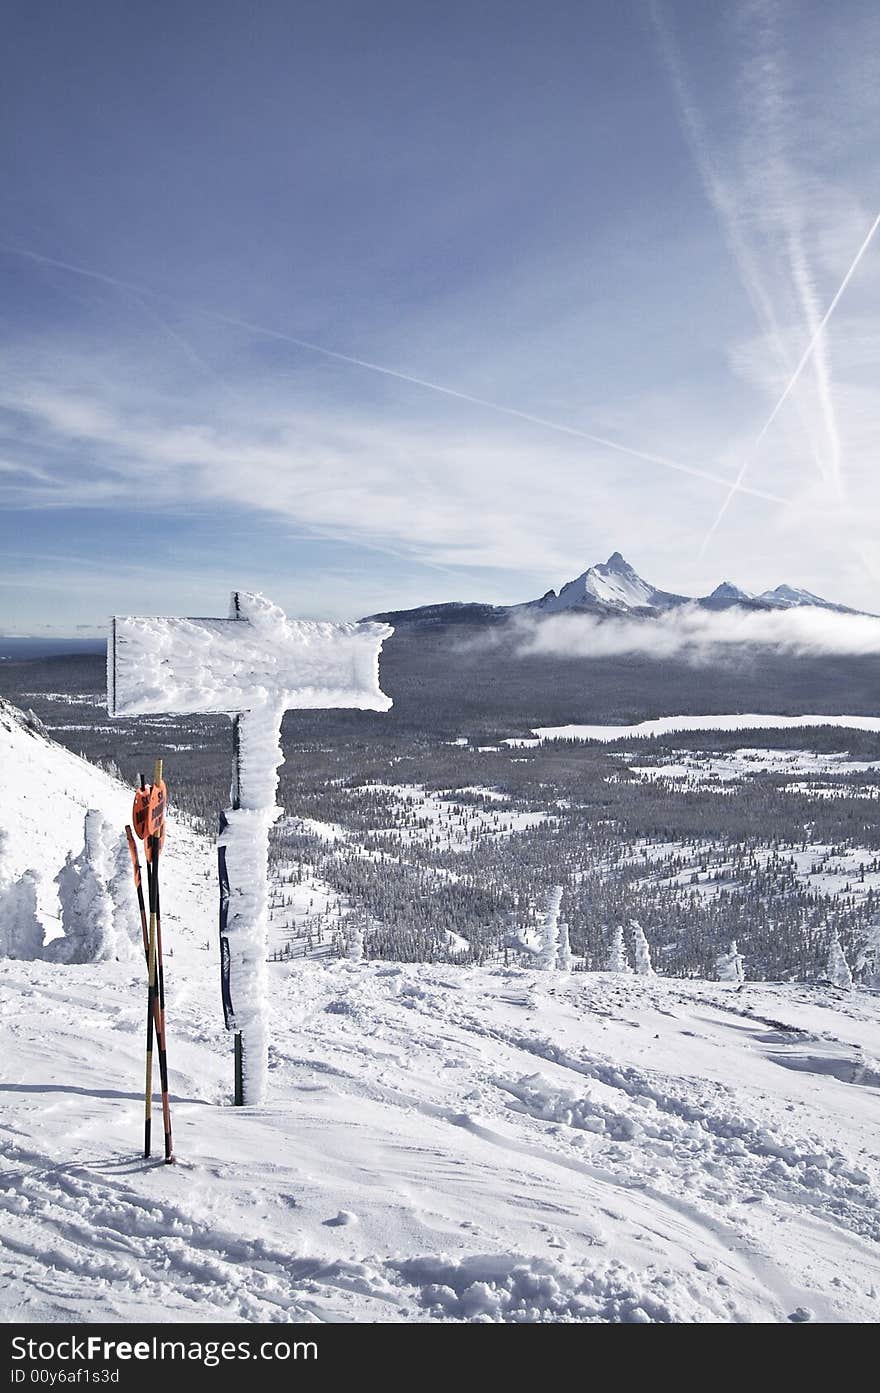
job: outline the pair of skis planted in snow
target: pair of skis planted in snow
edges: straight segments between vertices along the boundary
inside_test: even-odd
[[[135,795],[132,814],[133,828],[127,825],[125,830],[131,858],[140,914],[148,981],[146,1047],[144,1157],[149,1158],[151,1154],[152,1083],[154,1036],[158,1052],[166,1164],[173,1161],[171,1122],[167,1067],[164,978],[163,968],[159,879],[159,861],[165,838],[166,786],[163,780],[163,763],[160,758],[156,763],[153,783],[148,787],[143,776]],[[147,872],[147,904],[145,904],[138,851],[135,835],[143,841]]]

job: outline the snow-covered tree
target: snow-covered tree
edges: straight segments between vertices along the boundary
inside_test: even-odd
[[[352,916],[346,926],[345,942],[346,946],[346,956],[348,960],[358,962],[363,959],[364,951],[364,931],[362,923],[356,916]]]
[[[37,876],[33,870],[27,870],[15,880],[0,882],[0,956],[32,962],[43,954],[44,928],[39,916],[37,902]]]
[[[113,933],[116,957],[122,960],[142,953],[143,940],[139,908],[133,877],[133,869],[127,839],[124,833],[116,835],[110,823],[105,823],[105,837],[109,876],[108,888],[113,907]],[[144,877],[144,897],[148,896]]]
[[[562,895],[562,886],[556,885],[548,892],[545,904],[545,908],[540,930],[540,946],[535,962],[536,967],[546,970],[554,970],[558,965],[558,935],[559,917]]]
[[[109,891],[110,865],[108,853],[109,827],[100,811],[91,808],[85,815],[83,849],[76,855],[70,854],[55,879],[58,888],[63,936],[52,941],[46,949],[46,956],[55,961],[66,963],[80,963],[110,960],[117,955],[114,928],[114,905]]]
[[[608,946],[605,970],[612,972],[627,973],[631,971],[628,959],[623,929],[620,925],[615,925],[612,930]]]
[[[869,922],[866,929],[867,937],[858,954],[852,974],[865,986],[880,991],[880,913]]]
[[[636,975],[653,975],[654,970],[652,964],[650,950],[646,937],[640,923],[636,920],[631,920],[631,928],[634,971]]]
[[[735,938],[730,944],[728,951],[719,955],[715,963],[717,981],[733,981],[742,982],[745,977],[743,956],[739,952]]]
[[[826,980],[839,988],[850,989],[853,984],[852,975],[842,948],[837,930],[835,929],[830,937],[825,972]]]
[[[572,955],[569,936],[569,925],[561,921],[558,926],[557,949],[557,969],[564,972],[571,971]]]
[[[37,872],[28,869],[21,876],[13,877],[9,864],[8,833],[0,827],[0,957],[4,957],[30,961],[40,957],[43,949],[44,929],[37,909]]]

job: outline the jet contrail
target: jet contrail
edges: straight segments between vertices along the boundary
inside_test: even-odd
[[[754,442],[749,453],[743,461],[738,474],[702,544],[699,555],[703,555],[719,526],[735,494],[743,490],[742,481],[751,460],[797,383],[817,344],[821,339],[824,330],[880,226],[880,213],[878,213],[867,233],[838,289],[805,349],[792,376]]]
[[[282,342],[477,406],[589,442],[632,458],[654,464],[729,489],[731,480],[707,471],[600,436],[492,401],[367,360],[332,349],[253,322],[214,311],[188,307],[186,312],[232,327]],[[53,267],[112,286],[131,294],[164,299],[163,293],[55,258],[20,249],[0,241],[0,250],[36,263]],[[743,485],[739,480],[739,491],[776,504],[788,505],[791,500],[761,489]]]
[[[805,333],[809,337],[816,333],[820,314],[819,299],[804,247],[805,202],[787,154],[793,122],[800,132],[801,125],[790,105],[791,83],[787,78],[779,33],[779,15],[776,4],[758,0],[752,11],[753,22],[748,29],[757,36],[752,60],[746,71],[750,83],[744,94],[744,109],[758,113],[748,165],[764,169],[764,196],[770,200],[770,225],[781,225],[794,290],[804,318]],[[824,481],[842,497],[840,437],[835,413],[827,335],[819,334],[811,361],[820,411],[831,455],[828,464],[817,455],[817,463]]]
[[[782,374],[789,376],[792,371],[792,362],[773,306],[750,244],[744,232],[741,207],[722,176],[708,137],[705,124],[690,87],[679,47],[658,0],[648,0],[648,10],[658,43],[659,54],[673,93],[682,134],[693,159],[707,199],[717,218],[722,236],[736,267],[743,287],[757,319],[772,347]],[[798,402],[797,409],[804,435],[819,472],[825,471],[804,412]],[[811,333],[814,322],[806,326]]]
[[[738,204],[720,173],[699,109],[693,97],[678,46],[658,0],[646,0],[663,63],[675,100],[681,130],[718,223],[758,322],[771,345],[784,376],[791,376],[792,366],[772,301],[760,273],[751,247],[742,227],[742,217]],[[826,476],[826,469],[800,402],[794,398],[805,439],[820,475]],[[807,331],[812,334],[819,316],[813,299],[806,298],[806,284],[813,285],[806,273],[796,285],[808,320]],[[834,418],[827,392],[827,375],[823,380],[820,364],[819,388],[832,449],[835,441]],[[797,280],[799,266],[793,266],[792,272]]]

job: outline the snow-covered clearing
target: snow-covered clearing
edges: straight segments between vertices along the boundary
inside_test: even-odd
[[[576,724],[555,727],[535,728],[534,735],[538,741],[557,740],[575,740],[611,742],[623,739],[665,735],[681,731],[731,731],[743,729],[781,729],[832,726],[880,733],[880,717],[841,715],[813,715],[787,716],[753,713],[749,714],[667,716],[627,726]],[[526,745],[531,742],[512,738],[505,743],[512,745]]]
[[[880,771],[880,761],[853,760],[844,752],[827,753],[808,750],[767,749],[744,747],[738,750],[717,754],[677,750],[672,761],[646,765],[629,765],[629,773],[647,781],[669,781],[686,789],[711,787],[720,784],[735,784],[763,775],[781,775],[810,781],[785,786],[786,791],[811,793],[828,788],[819,781],[871,774]],[[831,793],[849,794],[851,785],[836,784],[831,786]]]
[[[426,790],[421,784],[371,784],[352,790],[352,797],[384,794],[389,821],[371,828],[372,834],[395,846],[429,844],[453,851],[467,849],[477,839],[506,837],[551,820],[552,815],[504,806],[507,800],[501,794],[476,788],[466,790],[472,795],[480,795],[493,806],[485,808],[469,801],[457,801],[455,794]]]

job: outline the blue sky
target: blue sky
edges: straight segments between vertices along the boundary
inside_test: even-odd
[[[685,0],[465,4],[424,0],[299,3],[55,4],[8,4],[2,70],[0,261],[0,580],[5,630],[71,632],[114,611],[223,612],[230,587],[260,588],[295,614],[353,617],[381,607],[451,598],[515,601],[541,593],[619,548],[655,583],[703,594],[725,576],[753,590],[788,581],[877,610],[880,235],[867,246],[826,328],[818,328],[880,208],[880,11],[874,3],[752,0],[704,5]],[[796,384],[763,439],[754,443],[812,341]]]

